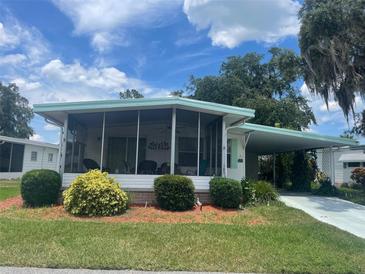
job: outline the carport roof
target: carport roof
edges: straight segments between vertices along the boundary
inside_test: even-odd
[[[329,147],[333,146],[337,147],[348,146],[355,146],[358,144],[356,140],[345,138],[321,135],[308,132],[304,132],[293,130],[273,127],[249,123],[246,123],[236,128],[232,128],[229,132],[238,134],[251,133],[246,148],[248,152],[254,152],[260,155],[308,149],[315,149]]]

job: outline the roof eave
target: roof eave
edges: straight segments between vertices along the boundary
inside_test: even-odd
[[[178,97],[169,97],[165,98],[148,98],[140,99],[118,100],[89,101],[62,103],[57,103],[35,104],[33,107],[35,113],[40,114],[55,111],[64,111],[68,112],[77,111],[110,109],[125,108],[136,108],[151,107],[176,106],[191,107],[191,108],[217,112],[221,113],[237,115],[248,117],[255,117],[255,110],[251,109],[243,108],[208,102]]]

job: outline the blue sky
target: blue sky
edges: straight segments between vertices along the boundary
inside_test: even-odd
[[[253,51],[264,53],[272,46],[290,48],[299,53],[297,37],[299,25],[296,15],[301,3],[291,0],[212,0],[158,0],[150,1],[118,0],[20,1],[0,0],[0,79],[3,83],[16,82],[22,94],[32,103],[107,99],[118,98],[118,92],[128,88],[135,88],[141,91],[148,97],[166,96],[171,90],[184,89],[191,74],[197,76],[214,75],[218,73],[220,64],[229,56],[240,55]],[[311,96],[304,85],[301,88],[303,95],[309,98],[319,124],[310,127],[313,132],[337,136],[343,132],[348,126],[337,104],[331,100],[328,111],[321,98]],[[36,133],[32,139],[58,143],[58,129],[46,123],[37,115],[31,123]],[[362,101],[357,97],[357,109],[363,109]]]

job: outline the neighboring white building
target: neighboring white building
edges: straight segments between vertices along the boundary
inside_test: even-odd
[[[333,157],[334,175],[335,178],[334,183],[338,185],[345,183],[351,183],[351,173],[355,168],[360,167],[365,167],[365,146],[358,146],[356,147],[350,147],[332,148]],[[331,153],[331,148],[317,150],[317,164],[319,168],[323,171],[329,176],[331,176],[331,163],[330,159]]]
[[[33,169],[49,169],[58,171],[58,145],[25,139],[2,136],[0,134],[0,179],[13,179],[21,177],[26,172]]]

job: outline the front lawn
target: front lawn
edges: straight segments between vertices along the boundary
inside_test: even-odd
[[[20,184],[18,180],[0,180],[0,201],[4,200],[8,198],[20,195]]]
[[[46,217],[53,209],[22,209],[10,208],[0,214],[0,265],[52,267],[160,270],[221,271],[244,272],[277,272],[346,273],[365,273],[365,241],[352,235],[317,221],[301,211],[287,207],[280,203],[270,206],[259,206],[227,215],[227,222],[216,224],[213,218],[202,224],[192,223],[135,223],[131,222],[117,223],[106,222],[103,218],[93,219],[76,219],[64,215]],[[130,211],[125,216],[136,214]]]

